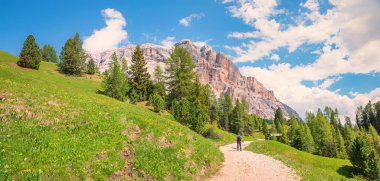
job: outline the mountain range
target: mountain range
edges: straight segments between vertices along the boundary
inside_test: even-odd
[[[148,71],[153,75],[154,70],[158,63],[165,71],[165,66],[164,61],[168,58],[174,47],[182,47],[186,49],[191,55],[196,67],[196,71],[199,79],[202,84],[209,84],[217,97],[222,94],[230,94],[234,102],[237,99],[245,99],[248,103],[250,108],[250,112],[266,119],[270,119],[274,117],[275,110],[279,107],[283,110],[284,117],[289,118],[292,113],[299,119],[299,116],[297,112],[287,105],[276,98],[273,91],[267,89],[254,77],[248,77],[241,75],[240,71],[228,57],[221,52],[217,53],[210,46],[206,45],[200,47],[196,45],[190,40],[182,40],[174,45],[173,47],[169,47],[148,43],[140,45],[140,47],[144,54],[144,57],[147,63]],[[136,45],[128,45],[123,47],[102,52],[87,52],[88,58],[94,60],[101,73],[107,70],[111,61],[112,54],[115,52],[119,59],[125,58],[130,66],[132,56]]]

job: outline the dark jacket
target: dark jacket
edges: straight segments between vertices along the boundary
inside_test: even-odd
[[[242,137],[243,136],[239,135],[237,137],[237,142],[241,142],[242,141]]]

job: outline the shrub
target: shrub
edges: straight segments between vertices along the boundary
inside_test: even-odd
[[[134,104],[141,100],[141,96],[142,97],[138,92],[133,89],[132,89],[129,94],[129,98],[131,103]]]
[[[222,138],[222,135],[218,133],[217,132],[215,127],[212,126],[208,128],[203,134],[204,137],[211,139],[217,140]]]
[[[165,105],[165,103],[162,97],[156,93],[152,94],[149,98],[149,103],[154,107],[154,111],[158,113],[162,110],[164,109]]]

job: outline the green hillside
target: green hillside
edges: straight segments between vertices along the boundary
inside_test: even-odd
[[[69,77],[58,73],[56,65],[51,63],[42,62],[39,71],[20,68],[15,64],[18,58],[0,50],[0,180],[23,179],[46,179],[59,178],[64,180],[91,179],[97,180],[125,178],[191,180],[204,177],[214,172],[223,160],[223,154],[218,150],[217,145],[234,140],[234,135],[222,132],[223,137],[216,141],[206,139],[187,128],[174,121],[170,114],[159,115],[153,112],[150,108],[143,105],[134,105],[116,100],[96,93],[100,86],[100,81],[95,77]]]
[[[360,180],[360,178],[353,178],[352,171],[352,167],[350,161],[341,159],[331,158],[314,155],[306,152],[300,151],[290,146],[281,143],[276,141],[255,141],[246,149],[258,153],[264,154],[270,156],[283,162],[288,166],[296,171],[296,173],[302,177],[302,180],[309,181],[318,181],[327,180],[331,181],[342,180]]]

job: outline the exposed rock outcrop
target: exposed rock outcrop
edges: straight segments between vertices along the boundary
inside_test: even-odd
[[[281,102],[274,96],[274,92],[265,88],[255,77],[246,77],[241,75],[238,69],[227,56],[222,53],[217,53],[209,46],[198,47],[189,40],[183,40],[175,44],[176,47],[183,47],[191,54],[193,60],[196,65],[196,71],[202,84],[209,84],[212,88],[218,97],[221,93],[229,93],[234,100],[239,99],[245,99],[249,104],[251,113],[253,113],[267,119],[273,118],[275,109],[279,107],[282,109],[285,117],[289,117],[292,112],[298,117],[298,115],[292,108]],[[151,74],[158,63],[161,67],[165,67],[164,62],[165,59],[169,58],[172,49],[167,47],[147,43],[140,46],[144,54],[147,63],[148,70]],[[134,44],[116,49],[99,53],[94,53],[88,52],[89,58],[93,58],[101,72],[105,71],[111,61],[111,56],[114,51],[119,58],[125,58],[129,63],[135,48]]]

